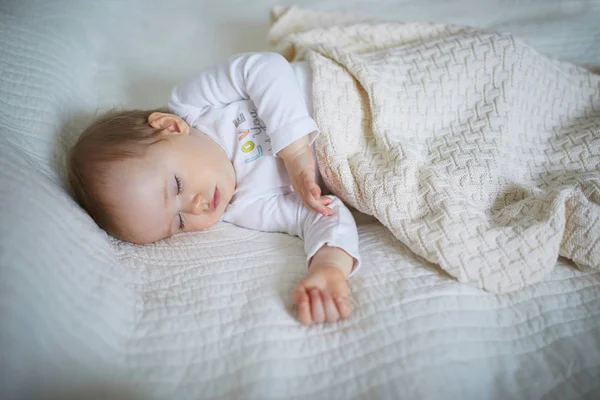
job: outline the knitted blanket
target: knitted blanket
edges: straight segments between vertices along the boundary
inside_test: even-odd
[[[351,206],[375,217],[415,253],[436,264],[458,280],[496,293],[515,290],[540,280],[555,264],[559,255],[570,259],[581,268],[600,268],[600,78],[582,68],[541,55],[525,43],[508,34],[486,32],[471,28],[435,24],[368,21],[345,15],[314,12],[293,8],[280,8],[272,11],[273,23],[269,36],[274,47],[291,60],[309,60],[313,73],[313,116],[323,132],[315,142],[319,166],[328,187]]]

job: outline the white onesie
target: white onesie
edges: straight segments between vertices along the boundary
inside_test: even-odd
[[[312,107],[310,68],[307,63],[290,63],[277,53],[246,53],[233,56],[226,62],[204,71],[186,83],[174,89],[168,104],[170,111],[181,117],[190,125],[203,132],[220,145],[233,163],[236,175],[236,188],[231,202],[226,209],[222,220],[244,228],[268,232],[283,232],[303,238],[308,264],[313,255],[325,244],[343,249],[355,259],[352,275],[357,271],[360,264],[357,229],[352,214],[336,196],[329,196],[334,200],[329,206],[334,212],[334,216],[323,216],[304,205],[302,200],[293,190],[282,159],[276,156],[278,152],[296,140],[308,134],[311,146],[319,132],[318,127],[308,112]],[[317,182],[322,181],[317,167]]]

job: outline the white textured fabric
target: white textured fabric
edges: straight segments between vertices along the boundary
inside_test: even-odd
[[[52,148],[63,149],[64,137],[78,133],[97,110],[108,106],[145,107],[163,106],[172,87],[205,66],[239,52],[261,50],[272,0],[207,2],[172,0],[168,2],[138,1],[101,2],[66,0],[44,1],[3,0],[0,8],[0,399],[233,399],[238,398],[401,399],[596,399],[600,397],[600,274],[579,271],[563,258],[543,280],[515,293],[495,295],[456,282],[403,246],[379,222],[359,222],[362,261],[370,268],[352,280],[354,317],[340,324],[309,328],[300,327],[291,314],[290,293],[303,273],[304,254],[301,240],[284,234],[261,233],[222,224],[209,231],[179,236],[149,246],[136,246],[109,239],[69,197],[53,175]],[[308,0],[301,3],[323,9],[347,9],[395,19],[449,21],[518,31],[543,51],[573,60],[598,62],[598,1],[493,2],[428,0],[399,2],[395,0],[371,1]]]
[[[469,28],[421,23],[366,22],[340,25],[336,16],[321,15],[322,28],[315,28],[315,13],[293,8],[279,16],[273,31],[281,31],[279,24],[290,25],[301,32],[304,20],[312,29],[272,40],[291,46],[296,58],[309,57],[313,75],[313,114],[322,132],[315,143],[322,177],[334,193],[359,210],[375,217],[409,248],[463,282],[494,292],[514,291],[539,280],[554,267],[559,254],[573,260],[579,267],[600,269],[600,77],[573,65],[543,56],[527,44],[507,34],[488,33]]]

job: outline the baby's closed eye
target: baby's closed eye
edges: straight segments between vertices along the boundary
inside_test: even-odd
[[[176,185],[177,189],[176,194],[179,195],[182,193],[183,186],[182,185],[181,179],[176,175],[174,176],[176,183]]]
[[[176,195],[178,196],[182,194],[183,188],[182,182],[180,177],[174,174],[174,178],[176,183]],[[185,226],[185,222],[181,213],[178,214],[179,222],[179,230],[184,230]]]

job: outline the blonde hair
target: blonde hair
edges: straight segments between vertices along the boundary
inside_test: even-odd
[[[110,212],[112,205],[107,203],[101,193],[103,186],[107,184],[106,175],[109,166],[113,163],[133,158],[142,157],[150,146],[162,140],[161,130],[151,127],[148,122],[148,117],[154,112],[169,112],[163,109],[148,110],[109,111],[94,122],[82,133],[70,151],[67,165],[68,183],[74,199],[86,210],[101,228],[118,237],[119,229]]]

